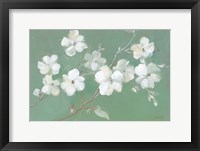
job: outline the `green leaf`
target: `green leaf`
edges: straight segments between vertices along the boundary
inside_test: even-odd
[[[108,120],[109,120],[109,115],[106,111],[102,110],[103,109],[99,106],[98,105],[94,111],[94,113],[98,116],[102,118],[104,118]]]

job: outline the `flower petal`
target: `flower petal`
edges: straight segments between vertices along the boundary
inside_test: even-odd
[[[50,95],[51,94],[51,90],[49,86],[48,85],[44,85],[42,88],[42,92],[45,94]]]
[[[52,84],[53,81],[52,76],[48,75],[46,75],[43,79],[43,84],[48,84],[48,85]]]
[[[54,75],[59,73],[60,68],[60,64],[56,63],[52,65],[54,66],[51,67],[52,72],[51,70],[52,74],[54,74]]]
[[[68,76],[65,74],[63,74],[62,77],[64,81],[69,81]]]
[[[76,89],[73,84],[69,83],[66,83],[65,87],[66,85],[65,89],[65,93],[66,92],[68,96],[70,96],[74,95],[74,94],[76,90]]]
[[[133,79],[134,79],[134,67],[132,66],[128,66],[124,74],[124,82],[128,82]]]
[[[70,30],[69,33],[68,37],[72,40],[74,40],[74,42],[79,35],[79,31],[77,30]]]
[[[84,56],[84,59],[88,61],[94,60],[93,59],[93,55],[92,55],[88,53],[87,52]]]
[[[82,82],[86,79],[82,76],[79,76],[75,79],[78,80],[81,82]]]
[[[105,75],[105,76],[109,78],[111,76],[112,72],[112,70],[106,65],[102,66],[100,69]]]
[[[50,64],[51,62],[51,58],[49,56],[45,56],[41,59],[45,62],[43,63]]]
[[[91,68],[94,72],[95,71],[98,69],[99,65],[96,63],[91,63]]]
[[[158,68],[155,64],[151,63],[147,66],[147,69],[148,73],[160,73],[160,68]]]
[[[148,88],[154,88],[154,80],[150,78],[148,78]]]
[[[71,57],[75,55],[76,54],[76,50],[75,50],[74,46],[71,46],[66,49],[65,50],[66,55],[70,56]]]
[[[75,68],[75,69],[70,70],[68,73],[68,78],[71,80],[75,80],[79,75],[80,74],[78,69]]]
[[[148,57],[152,56],[152,53],[148,52],[149,51],[144,51],[143,56],[144,59]]]
[[[133,52],[133,58],[138,59],[143,55],[143,50],[141,46],[137,44],[136,44],[132,46],[131,49]]]
[[[106,93],[107,97],[108,96],[112,95],[113,91],[113,88],[111,84],[110,83],[109,88]]]
[[[84,90],[85,86],[85,83],[82,82],[78,80],[75,80],[74,85],[74,87],[78,90],[76,91],[80,91]]]
[[[58,96],[60,92],[59,88],[55,86],[51,88],[51,92],[53,96]]]
[[[114,71],[114,72],[111,76],[111,78],[113,81],[122,82],[124,77],[123,76],[123,75],[120,71],[116,70],[118,71]]]
[[[140,76],[136,78],[136,82],[139,84],[141,84],[141,83],[145,77],[146,76]]]
[[[152,53],[154,51],[155,47],[153,42],[151,43],[144,48],[145,50],[146,51],[150,53]]]
[[[51,60],[51,64],[55,63],[57,61],[58,57],[57,55],[52,55],[50,59]]]
[[[104,65],[106,63],[106,59],[104,58],[100,58],[98,63],[101,65]]]
[[[147,75],[147,68],[145,64],[140,64],[136,67],[135,68],[135,73],[139,76],[143,76]]]
[[[84,65],[85,67],[90,69],[91,67],[91,62],[89,61],[87,62],[85,62]]]
[[[64,91],[66,89],[67,85],[67,83],[65,81],[61,83],[61,87]]]
[[[58,80],[54,80],[53,82],[54,86],[56,86],[60,85],[60,81]]]
[[[95,75],[95,78],[96,82],[101,83],[107,81],[110,77],[112,73],[111,69],[107,66],[105,66],[107,65],[103,66],[99,69],[102,71],[98,71]]]
[[[106,95],[107,90],[108,92],[109,87],[108,83],[101,83],[99,86],[100,94],[102,95]]]
[[[117,65],[113,67],[114,70],[118,70],[122,72],[127,66],[129,63],[130,62],[125,59],[120,59],[117,63]]]
[[[67,37],[63,37],[62,41],[61,42],[61,46],[65,47],[69,47],[71,44],[70,38],[69,40]]]
[[[75,45],[75,50],[78,52],[82,52],[85,48],[86,50],[87,46],[86,43],[82,42],[77,42]]]
[[[113,89],[110,82],[103,82],[105,83],[101,83],[99,86],[100,94],[103,95],[107,95],[108,96],[112,94],[113,90]]]
[[[39,61],[37,66],[40,71],[41,74],[47,74],[50,70],[50,69],[49,65],[44,64],[44,63]]]
[[[119,82],[113,82],[112,85],[113,89],[118,92],[121,92],[122,90],[122,84]]]
[[[93,57],[98,60],[101,56],[101,53],[95,50],[95,51],[92,52]]]
[[[80,35],[78,35],[76,39],[76,42],[80,42],[84,41],[84,36]]]
[[[146,47],[149,43],[149,39],[145,37],[142,37],[140,40],[140,44],[142,47]]]
[[[103,71],[98,71],[95,75],[95,79],[97,83],[102,83],[106,81],[107,81],[108,78]]]
[[[148,80],[146,78],[141,81],[141,86],[143,89],[148,88]]]
[[[161,79],[160,75],[156,74],[152,74],[149,76],[147,77],[155,82],[159,82]]]

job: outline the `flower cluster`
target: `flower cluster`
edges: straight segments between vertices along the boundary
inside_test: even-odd
[[[61,66],[57,63],[58,59],[58,55],[54,55],[50,56],[44,56],[41,61],[38,62],[38,70],[39,68],[41,74],[45,75],[43,79],[43,85],[44,85],[41,90],[37,88],[33,91],[33,95],[38,96],[36,97],[41,97],[42,94],[56,96],[58,96],[60,92],[60,87],[68,96],[72,96],[77,91],[81,91],[85,88],[84,77],[80,76],[79,75],[79,70],[75,68],[71,70],[67,74],[62,75],[63,79],[63,81],[59,81],[58,79],[54,80],[53,79],[53,75],[55,75],[59,74],[59,71]],[[65,46],[65,54],[71,57],[74,56],[77,52],[81,52],[85,49],[87,48],[87,44],[85,43],[84,36],[80,35],[78,30],[71,30],[68,35],[68,37],[63,37],[61,44],[64,48]]]
[[[34,90],[33,94],[36,96],[40,97],[42,93],[48,95],[52,94],[54,96],[58,96],[60,92],[60,91],[58,87],[60,84],[61,83],[57,80],[53,80],[53,77],[51,76],[58,74],[61,66],[57,63],[58,59],[58,57],[57,55],[53,55],[51,56],[44,56],[42,59],[42,61],[39,61],[37,66],[40,71],[41,74],[44,75],[43,82],[43,86],[41,90],[37,88]]]
[[[155,83],[159,82],[161,79],[160,71],[161,73],[161,66],[155,64],[149,61],[155,50],[154,43],[145,37],[141,37],[139,43],[131,44],[128,49],[123,48],[116,54],[125,53],[132,53],[135,60],[139,60],[139,64],[134,65],[131,61],[122,58],[117,61],[117,57],[114,57],[112,62],[117,63],[114,65],[109,63],[102,55],[101,49],[95,50],[90,53],[85,51],[83,66],[91,71],[94,76],[94,80],[98,83],[99,95],[111,96],[114,92],[120,93],[123,89],[123,85],[132,81],[135,81],[136,87],[132,89],[136,92],[141,89],[142,90],[147,90],[149,93],[149,100],[153,100],[155,106],[157,106],[154,93],[150,93],[153,88],[155,87]],[[85,90],[85,76],[82,76],[87,73],[81,73],[78,69],[78,67],[75,67],[68,71],[68,73],[61,75],[61,79],[54,79],[54,75],[59,74],[60,66],[57,55],[53,55],[51,56],[44,56],[41,61],[38,62],[38,68],[43,76],[44,74],[43,82],[43,86],[40,91],[40,89],[35,89],[33,93],[35,96],[39,97],[42,95],[47,95],[58,96],[61,90],[67,94],[67,96],[73,96],[77,92]],[[78,30],[70,30],[67,37],[63,37],[61,44],[64,48],[66,55],[70,57],[76,55],[76,52],[80,53],[88,49],[84,36],[80,34]],[[104,113],[96,110],[97,114]]]
[[[129,66],[129,61],[125,60],[126,59],[122,59],[118,61],[116,67],[115,65],[112,69],[106,65],[102,66],[99,71],[95,74],[95,78],[96,82],[100,84],[99,86],[100,94],[103,95],[108,95],[108,96],[112,94],[114,90],[117,92],[121,92],[122,90],[122,83],[126,83],[134,79],[134,67],[130,65]]]

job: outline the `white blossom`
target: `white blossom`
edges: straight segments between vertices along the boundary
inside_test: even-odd
[[[119,71],[123,74],[124,78],[124,82],[129,82],[129,81],[134,79],[134,67],[130,65],[129,66],[129,61],[125,60],[126,59],[122,59],[118,61],[116,66],[113,67],[113,70]]]
[[[140,43],[138,44],[136,44],[132,45],[131,49],[133,52],[133,56],[135,59],[139,59],[140,58],[142,60],[148,57],[151,57],[155,48],[154,44],[153,42],[149,43],[149,39],[145,37],[143,37],[140,39]]]
[[[53,80],[51,75],[47,75],[43,78],[43,82],[44,86],[42,88],[42,92],[45,94],[49,95],[58,96],[60,92],[59,88],[58,87],[60,84],[61,83],[57,80]]]
[[[87,44],[85,42],[84,36],[80,35],[78,30],[70,30],[68,36],[69,37],[63,37],[62,42],[61,40],[61,44],[64,48],[65,46],[65,51],[66,55],[70,56],[71,57],[75,55],[77,51],[78,52],[82,52],[82,51],[87,48]]]
[[[84,57],[84,58],[87,62],[83,65],[86,67],[92,70],[92,71],[96,71],[97,70],[106,63],[106,59],[101,57],[101,53],[98,51],[93,51],[92,54],[86,53]]]
[[[114,71],[112,74],[112,70],[107,66],[105,65],[100,68],[100,72],[99,70],[95,75],[95,78],[96,82],[100,84],[99,86],[100,94],[102,95],[106,95],[108,96],[112,94],[114,90],[117,92],[121,92],[122,90],[123,74],[119,71]]]
[[[60,64],[57,63],[58,57],[57,55],[51,55],[53,56],[48,57],[50,56],[44,56],[42,59],[42,61],[39,61],[37,66],[40,71],[41,74],[46,74],[55,75],[59,73],[60,68]]]
[[[161,78],[160,75],[160,68],[158,68],[155,64],[151,63],[150,64],[146,66],[145,64],[139,64],[136,68],[135,66],[135,71],[136,75],[140,76],[136,79],[136,81],[139,85],[140,84],[143,89],[150,88],[154,88],[154,82],[159,82]]]
[[[40,89],[36,88],[35,90],[34,88],[33,94],[34,96],[39,97],[40,97],[41,93],[42,93]]]
[[[66,76],[64,73],[63,78],[63,82],[61,84],[61,88],[65,91],[68,96],[70,96],[74,95],[76,91],[80,91],[84,90],[85,86],[84,79],[85,81],[85,78],[79,75],[81,74],[79,73],[78,69],[75,68],[75,69],[70,70]]]

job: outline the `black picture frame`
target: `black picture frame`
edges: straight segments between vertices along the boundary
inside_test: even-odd
[[[0,0],[0,31],[1,35],[0,46],[0,115],[0,148],[5,151],[10,150],[14,151],[29,150],[100,150],[161,150],[166,151],[170,150],[183,151],[190,151],[188,150],[196,151],[200,151],[200,105],[198,92],[200,83],[199,77],[200,69],[200,61],[197,60],[200,58],[200,37],[200,5],[199,0],[94,0],[96,1],[88,0],[27,0]],[[192,58],[191,66],[192,64],[191,81],[191,92],[192,96],[191,99],[192,103],[191,110],[191,142],[132,142],[134,143],[123,142],[119,143],[115,142],[97,142],[93,143],[89,142],[85,143],[81,142],[75,142],[71,143],[67,142],[52,142],[54,143],[40,142],[42,143],[36,142],[33,143],[29,142],[9,142],[9,9],[75,9],[80,9],[191,9],[191,48]]]

